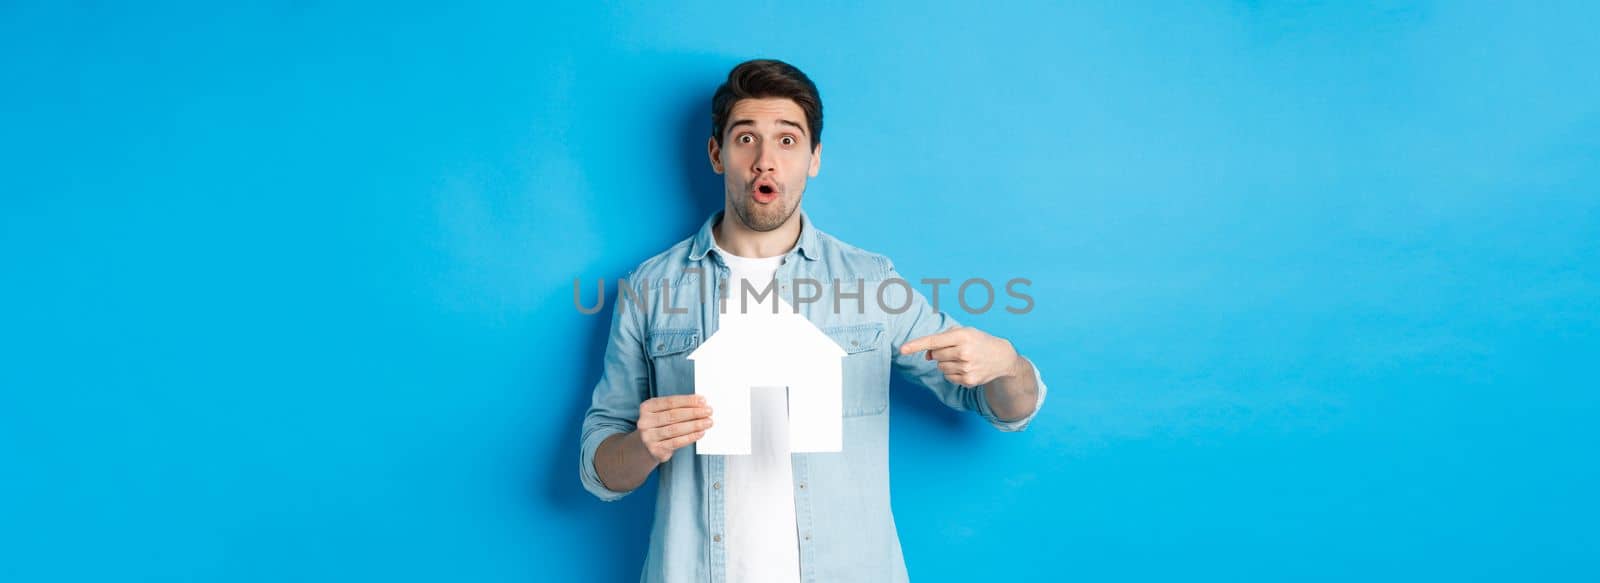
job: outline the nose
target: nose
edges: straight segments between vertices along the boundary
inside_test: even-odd
[[[758,174],[765,172],[772,172],[776,170],[776,158],[771,149],[764,144],[758,145],[757,155],[754,160],[754,164],[753,171]]]

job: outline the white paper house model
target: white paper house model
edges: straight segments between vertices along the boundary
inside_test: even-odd
[[[705,397],[716,422],[695,445],[697,455],[745,455],[751,452],[751,391],[753,387],[788,387],[789,443],[791,452],[837,452],[842,450],[842,360],[846,352],[812,323],[783,304],[779,314],[751,314],[742,318],[725,318],[722,327],[687,357],[694,362],[695,392]]]

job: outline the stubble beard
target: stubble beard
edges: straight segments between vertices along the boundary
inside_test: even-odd
[[[761,205],[756,203],[746,194],[742,193],[739,197],[735,197],[733,207],[735,212],[743,224],[752,231],[761,232],[769,232],[787,223],[797,210],[803,194],[794,198],[791,204],[785,204],[785,197],[781,196],[773,204]]]

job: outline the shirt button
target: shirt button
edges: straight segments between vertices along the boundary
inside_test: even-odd
[[[720,482],[714,482],[713,487],[713,489],[720,489]]]
[[[659,344],[656,346],[657,350],[664,350],[665,347],[664,344]]]
[[[811,535],[808,533],[804,535],[804,539],[809,541],[810,539],[811,541]]]
[[[804,482],[800,482],[797,486],[801,489],[805,489],[806,487],[806,483]]]
[[[716,542],[720,542],[722,537],[720,535],[714,535],[713,539],[715,543]],[[809,540],[809,535],[808,538]]]

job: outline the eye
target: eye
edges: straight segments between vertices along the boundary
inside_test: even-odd
[[[754,142],[754,136],[751,134],[746,133],[741,135],[737,137],[738,143],[745,144],[750,144]]]
[[[781,138],[782,145],[787,146],[793,146],[796,142],[795,137],[786,135]]]

